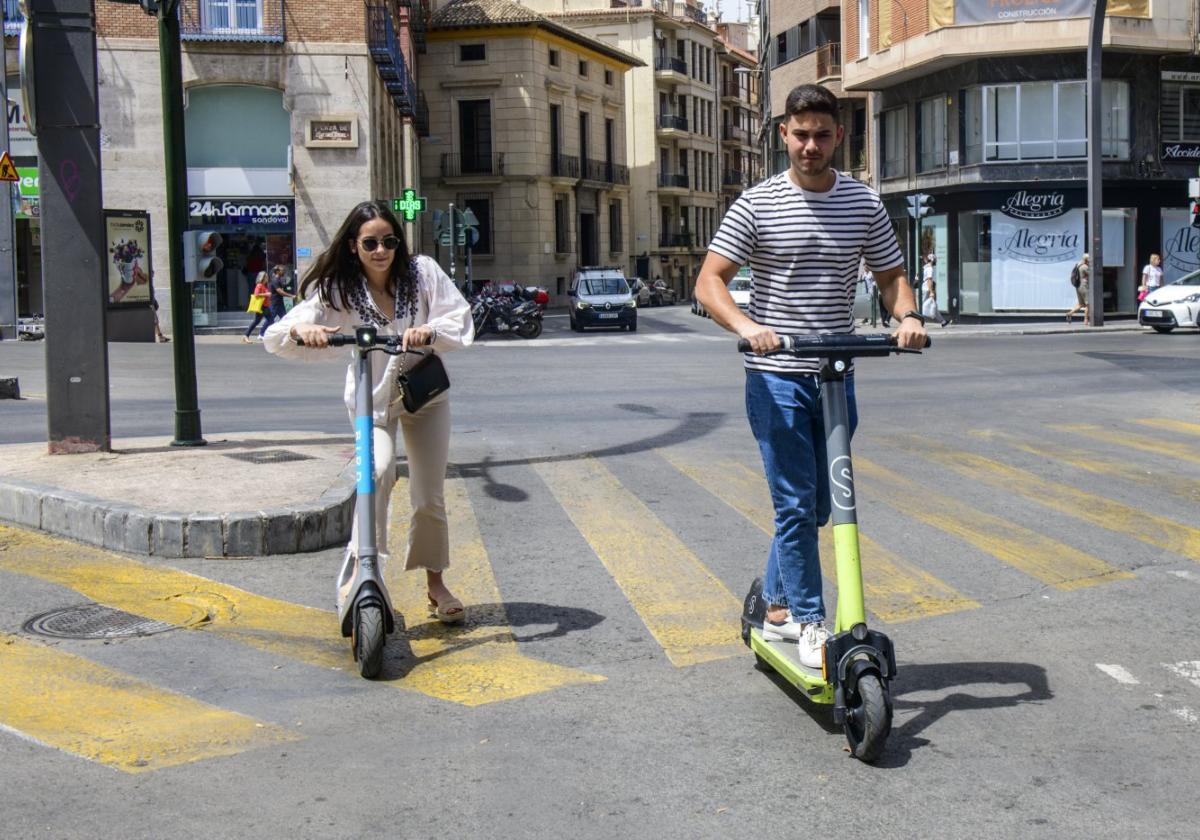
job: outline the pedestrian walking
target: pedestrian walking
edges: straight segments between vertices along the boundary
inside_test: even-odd
[[[312,361],[322,358],[331,333],[351,332],[360,324],[374,325],[380,335],[402,336],[402,349],[423,348],[425,353],[440,354],[472,344],[474,333],[469,304],[436,262],[428,257],[410,254],[401,225],[385,202],[368,200],[353,208],[327,249],[305,275],[298,293],[303,300],[267,330],[264,344],[269,353]],[[465,607],[444,584],[443,575],[449,564],[449,540],[443,488],[447,466],[451,421],[448,391],[444,391],[410,412],[398,387],[398,377],[414,365],[412,354],[371,354],[374,407],[373,438],[376,489],[376,543],[382,558],[388,551],[388,507],[396,476],[396,434],[400,427],[408,462],[411,514],[405,569],[424,569],[431,612],[443,623],[460,622],[465,616]],[[348,364],[344,400],[353,424],[355,404],[355,362]],[[358,554],[357,519],[346,552]]]
[[[865,260],[860,260],[860,281],[863,285],[865,294],[870,302],[870,311],[869,318],[864,318],[862,323],[865,324],[869,322],[872,327],[877,327],[879,318],[879,306],[878,289],[871,271],[866,268]]]
[[[924,321],[903,270],[903,259],[890,220],[877,192],[831,168],[832,158],[844,135],[837,98],[823,86],[805,84],[789,93],[779,134],[789,157],[790,168],[742,193],[726,213],[712,241],[697,280],[697,297],[716,322],[749,342],[753,352],[745,354],[745,403],[750,426],[759,446],[775,510],[775,533],[767,561],[763,593],[768,605],[764,636],[767,640],[796,639],[801,664],[819,668],[827,635],[818,548],[817,527],[828,520],[830,507],[818,361],[785,355],[763,355],[780,347],[779,334],[853,334],[852,305],[860,258],[864,258],[888,309],[899,314],[897,336],[900,347],[914,348],[925,345]],[[754,291],[748,315],[735,305],[725,285],[747,261],[752,267]],[[846,376],[851,433],[857,422],[854,376]]]
[[[1090,277],[1089,256],[1086,252],[1081,255],[1080,261],[1075,264],[1071,272],[1070,281],[1075,290],[1077,298],[1077,304],[1066,313],[1066,320],[1068,324],[1072,322],[1073,315],[1082,309],[1085,325],[1090,325],[1090,319],[1088,305],[1089,277]]]
[[[272,319],[277,320],[283,318],[287,312],[286,300],[290,299],[294,301],[297,296],[290,291],[284,267],[276,266],[272,271],[272,275],[267,285],[270,293],[269,303]]]
[[[943,329],[950,323],[939,311],[936,300],[936,283],[935,276],[936,256],[931,252],[927,257],[922,270],[922,314],[928,320],[938,320]]]
[[[1163,284],[1163,272],[1161,268],[1161,256],[1156,253],[1151,253],[1148,264],[1143,268],[1141,276],[1141,283],[1138,288],[1137,299],[1139,303]]]
[[[255,317],[243,336],[243,343],[252,343],[251,335],[260,322],[264,322],[258,337],[261,341],[267,329],[274,320],[269,307],[270,291],[268,284],[268,276],[266,271],[259,271],[256,277],[255,286],[251,294],[247,309],[247,313],[253,313]]]

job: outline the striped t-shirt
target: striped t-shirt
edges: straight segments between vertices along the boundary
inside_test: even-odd
[[[877,193],[862,183],[837,172],[834,187],[825,193],[807,191],[794,184],[785,170],[744,192],[728,210],[708,249],[740,265],[749,264],[753,274],[749,317],[781,334],[853,334],[852,309],[861,258],[873,273],[899,267],[903,261],[891,223]],[[747,353],[747,370],[787,373],[814,373],[819,369],[819,361],[785,355],[763,356]]]

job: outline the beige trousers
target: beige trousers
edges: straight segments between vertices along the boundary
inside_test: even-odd
[[[390,405],[386,425],[373,427],[376,532],[377,548],[381,555],[388,553],[389,502],[396,478],[396,433],[398,424],[402,432],[408,463],[410,500],[412,513],[409,525],[405,570],[421,568],[437,572],[444,571],[449,565],[448,528],[444,499],[444,482],[447,468],[451,421],[448,392],[443,392],[413,414],[409,414],[398,401]],[[356,554],[358,547],[358,524],[355,516],[350,543]]]

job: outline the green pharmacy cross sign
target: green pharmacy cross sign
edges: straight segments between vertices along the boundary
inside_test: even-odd
[[[424,197],[417,197],[415,189],[404,189],[402,198],[392,200],[392,211],[403,213],[405,220],[410,222],[415,220],[417,213],[425,212],[428,200]]]

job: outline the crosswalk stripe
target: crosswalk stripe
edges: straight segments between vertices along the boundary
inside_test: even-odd
[[[1164,457],[1175,458],[1192,463],[1200,464],[1200,452],[1193,447],[1175,442],[1162,440],[1144,435],[1139,435],[1126,430],[1119,431],[1088,424],[1061,424],[1049,428],[1083,436],[1106,443]]]
[[[447,573],[447,585],[466,605],[467,617],[462,625],[444,625],[428,616],[425,577],[419,570],[405,575],[402,565],[411,511],[406,480],[399,480],[394,487],[388,537],[394,560],[386,567],[386,582],[396,610],[403,615],[416,662],[404,678],[405,685],[428,695],[470,707],[532,695],[571,685],[603,681],[604,677],[530,658],[520,652],[506,614],[464,480],[450,478],[444,486],[449,529],[451,566]]]
[[[863,564],[863,581],[865,600],[868,609],[882,620],[893,623],[958,612],[979,607],[978,602],[962,594],[944,582],[908,562],[860,531],[859,538]],[[674,467],[770,536],[774,535],[774,508],[764,477],[736,460],[686,460],[678,451],[667,449],[660,452]],[[835,583],[832,528],[823,528],[819,532],[821,565],[825,579]]]
[[[964,475],[1014,493],[1051,509],[1108,530],[1120,533],[1200,562],[1200,529],[1188,526],[1146,510],[1135,508],[1110,499],[1081,491],[1068,485],[1044,479],[1028,471],[965,452],[950,449],[936,442],[919,438],[905,438],[905,445]]]
[[[1181,421],[1165,418],[1148,418],[1135,420],[1137,424],[1155,428],[1159,428],[1180,433],[1194,435],[1200,435],[1200,424]]]
[[[715,577],[660,519],[595,458],[584,458],[536,464],[536,471],[614,579],[673,664],[680,667],[741,655],[745,652],[739,640],[741,601]]]
[[[923,523],[963,540],[995,558],[1044,583],[1066,591],[1131,577],[1132,575],[1068,545],[996,516],[982,512],[956,499],[936,491],[863,458],[857,458],[855,465],[856,474],[867,479],[861,486],[871,495],[884,488],[896,496],[909,498],[920,503],[904,507],[906,514]]]
[[[1194,503],[1200,503],[1200,481],[1164,471],[1149,472],[1141,465],[1133,464],[1127,459],[1118,459],[1101,453],[1025,439],[995,430],[975,430],[971,435],[992,441],[997,441],[1024,452],[1097,474],[1110,476],[1148,486]]]
[[[140,773],[238,753],[278,742],[296,740],[299,736],[287,730],[168,691],[77,656],[7,634],[0,634],[0,728],[34,741],[128,773]]]

